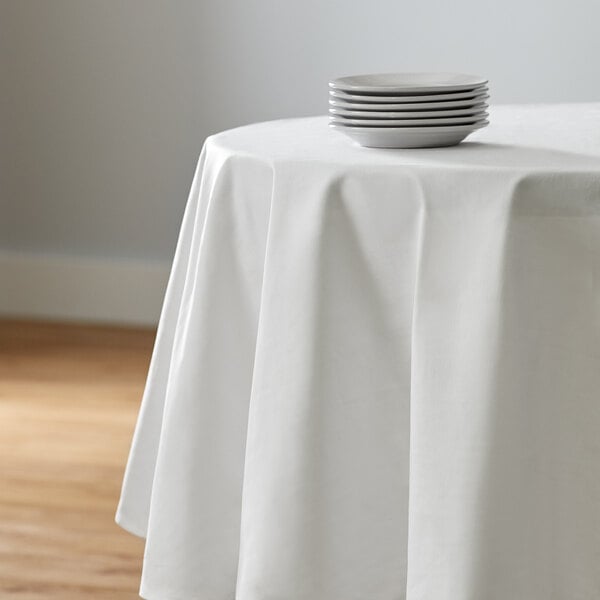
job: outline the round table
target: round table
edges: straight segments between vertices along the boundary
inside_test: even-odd
[[[205,143],[186,208],[117,515],[118,524],[147,540],[140,595],[151,600],[587,600],[600,598],[600,104],[494,106],[489,125],[455,148],[412,150],[366,150],[327,127],[327,117],[275,121],[235,129],[210,137]]]

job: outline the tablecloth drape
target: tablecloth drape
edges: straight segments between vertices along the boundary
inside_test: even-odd
[[[494,107],[489,126],[458,147],[426,150],[380,150],[360,148],[327,126],[327,118],[292,119],[253,125],[214,135],[205,142],[185,213],[117,515],[119,525],[147,539],[141,594],[151,600],[508,600],[592,600],[600,598],[600,104]]]

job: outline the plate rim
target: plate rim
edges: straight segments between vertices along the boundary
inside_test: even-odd
[[[438,121],[440,127],[463,124],[468,125],[475,124],[488,118],[490,114],[486,113],[477,118],[461,117],[453,117],[434,119],[420,118],[422,119],[391,119],[387,121],[394,124],[387,125],[385,120],[373,120],[378,122],[371,125],[364,123],[357,124],[356,121],[368,121],[368,119],[354,119],[347,117],[329,117],[329,122],[338,124],[345,127],[359,127],[371,129],[381,129],[415,127],[421,126],[417,121],[428,121],[433,120]],[[435,127],[435,124],[426,123],[422,123],[422,127]],[[405,121],[411,124],[401,125],[399,121]],[[348,121],[348,125],[344,124],[344,120]],[[340,122],[339,119],[345,119]],[[444,123],[441,121],[447,121]]]
[[[415,119],[444,118],[453,118],[466,117],[474,115],[487,114],[488,105],[484,103],[473,108],[468,107],[461,109],[441,109],[433,111],[378,111],[380,112],[350,110],[337,107],[330,107],[328,114],[331,116],[357,119],[383,121],[390,120]],[[449,112],[462,114],[443,114]],[[341,114],[343,113],[354,113],[352,114]],[[389,116],[391,115],[402,115],[400,116]]]
[[[338,77],[329,81],[329,87],[336,90],[361,92],[365,94],[379,95],[391,92],[395,94],[443,91],[457,91],[474,89],[487,84],[489,80],[477,75],[463,73],[441,72],[387,72],[385,73],[368,73]],[[432,82],[421,85],[400,82],[384,85],[363,84],[349,81],[364,78],[381,77],[400,78],[416,75],[426,75],[431,77]],[[445,83],[441,81],[434,83],[436,79],[443,79],[446,76],[461,77],[473,80],[463,83]]]
[[[396,103],[397,99],[403,102],[427,102],[459,100],[468,98],[485,93],[489,93],[489,87],[486,85],[469,90],[456,92],[429,93],[417,94],[413,95],[399,94],[387,96],[385,95],[376,95],[354,94],[343,90],[333,89],[329,89],[329,93],[330,97],[351,102],[370,104],[375,104]]]
[[[343,107],[348,105],[365,107],[366,110],[372,112],[381,112],[405,110],[422,110],[424,105],[434,108],[440,109],[444,109],[456,106],[474,106],[478,104],[485,103],[491,97],[487,94],[467,99],[452,101],[446,101],[422,103],[416,103],[412,102],[406,103],[400,103],[372,104],[366,103],[362,104],[346,102],[336,98],[330,98],[327,103],[331,106]],[[476,100],[476,102],[471,102],[471,100]],[[396,108],[400,106],[405,108]]]
[[[451,132],[474,131],[490,124],[488,119],[469,125],[449,125],[437,127],[434,126],[420,127],[409,126],[405,127],[380,127],[348,126],[340,125],[333,123],[327,123],[330,128],[342,131],[352,131],[358,133],[376,132],[395,133],[411,133],[416,134],[420,133]]]

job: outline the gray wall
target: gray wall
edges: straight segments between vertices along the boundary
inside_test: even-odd
[[[0,70],[2,91],[0,122],[0,250],[126,259],[170,261],[195,162],[205,136],[218,130],[257,120],[322,113],[326,110],[326,82],[330,76],[369,71],[408,70],[455,70],[486,75],[491,80],[493,99],[498,102],[573,101],[600,100],[600,3],[596,0],[506,0],[502,2],[471,0],[401,2],[397,0],[301,0],[193,0],[0,0]]]

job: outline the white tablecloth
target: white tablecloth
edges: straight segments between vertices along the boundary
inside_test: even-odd
[[[222,133],[207,139],[196,173],[182,227],[117,516],[122,527],[147,538],[141,595],[152,600],[458,600],[595,600],[600,598],[600,104],[495,107],[488,126],[458,147],[426,150],[377,150],[358,147],[319,117],[262,123]]]

